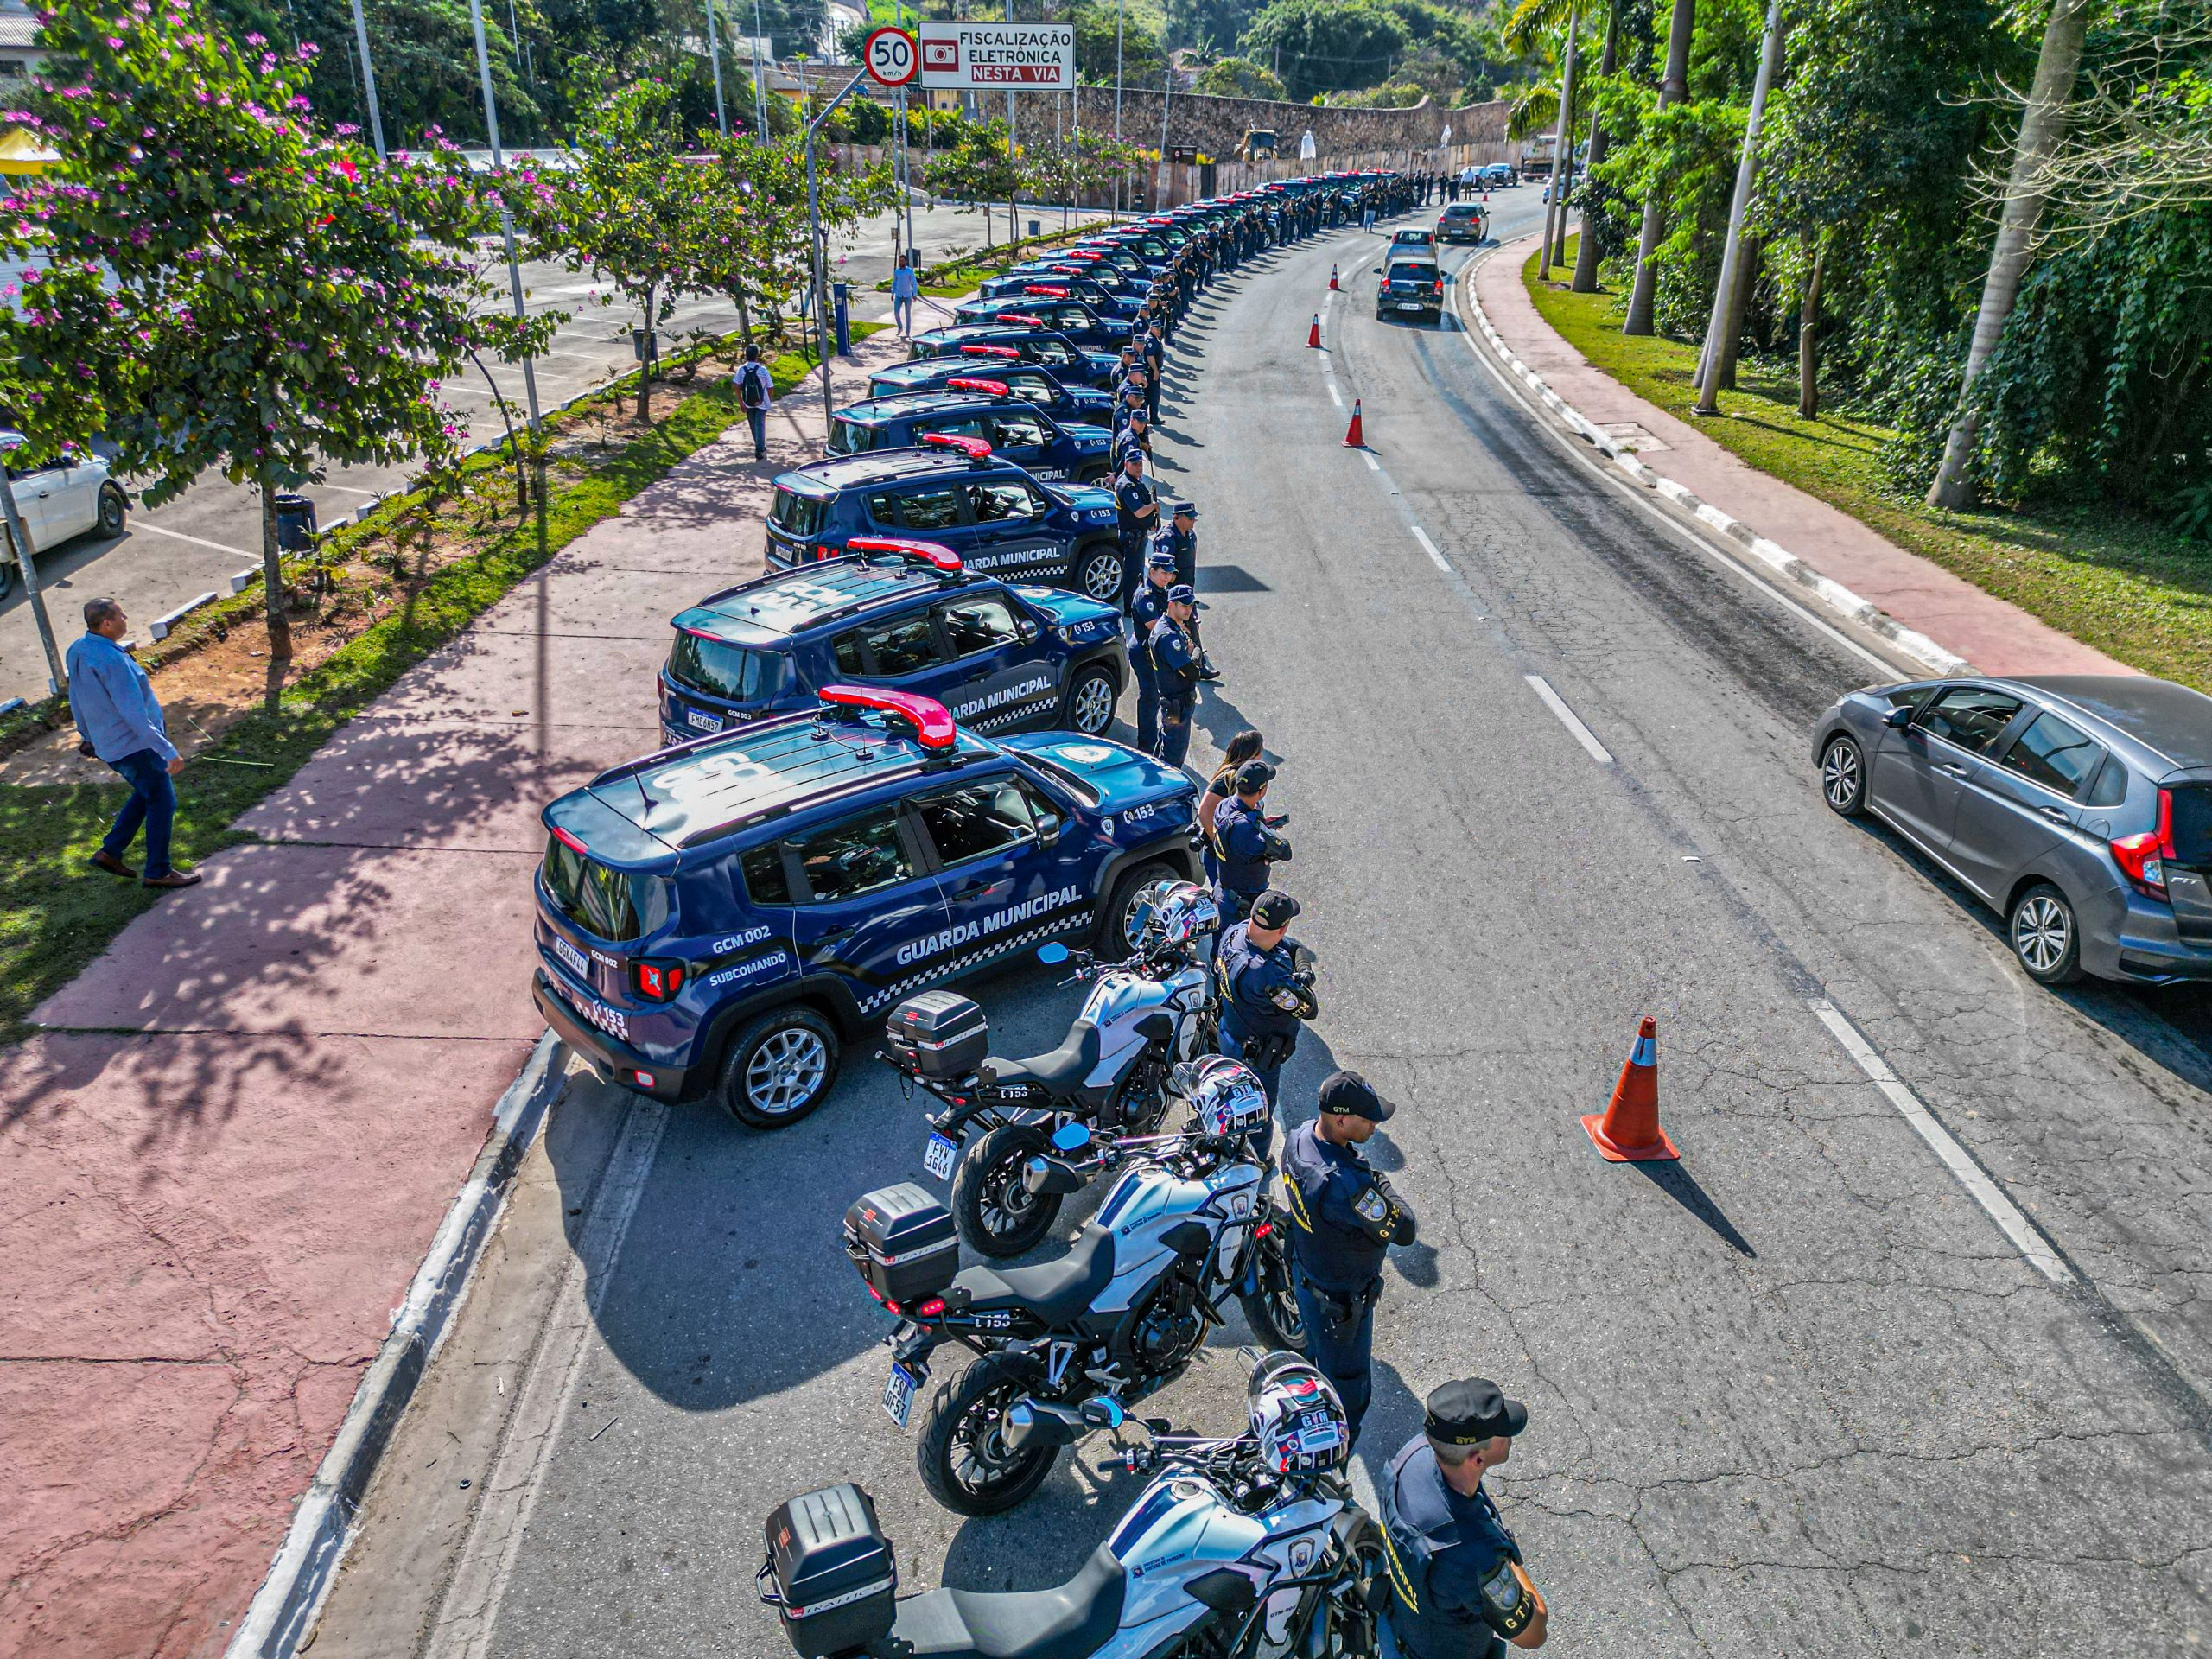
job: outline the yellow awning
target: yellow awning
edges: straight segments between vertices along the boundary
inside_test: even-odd
[[[16,175],[33,175],[43,172],[60,162],[59,153],[46,147],[28,130],[18,127],[0,131],[0,174]]]

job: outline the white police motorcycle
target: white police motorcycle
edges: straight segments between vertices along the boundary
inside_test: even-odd
[[[1176,1436],[1162,1421],[1143,1420],[1152,1444],[1124,1452],[1125,1467],[1154,1476],[1109,1539],[1069,1581],[1048,1590],[990,1593],[943,1588],[899,1601],[895,1556],[865,1490],[849,1483],[787,1501],[766,1520],[766,1558],[755,1580],[761,1600],[774,1606],[799,1659],[1362,1659],[1374,1653],[1383,1553],[1378,1529],[1351,1501],[1341,1473],[1349,1452],[1348,1425],[1332,1388],[1301,1357],[1278,1352],[1259,1360],[1248,1383],[1249,1431],[1230,1440]]]
[[[1108,963],[1057,943],[1039,949],[1039,961],[1077,965],[1068,982],[1094,982],[1059,1048],[1021,1059],[988,1055],[987,1023],[974,1002],[947,991],[923,993],[893,1011],[883,1059],[944,1104],[931,1115],[923,1163],[927,1174],[950,1180],[950,1206],[963,1239],[979,1254],[997,1259],[1019,1255],[1042,1240],[1058,1217],[1064,1193],[1023,1182],[1025,1167],[1071,1128],[1103,1154],[1116,1140],[1147,1135],[1160,1124],[1167,1105],[1166,1077],[1173,1065],[1215,1051],[1217,1045],[1217,1003],[1200,948],[1219,923],[1214,896],[1196,884],[1163,880],[1139,890],[1131,914],[1129,958]],[[1112,1160],[1102,1157],[1088,1161],[1086,1170],[1106,1168]]]
[[[1069,1251],[1055,1261],[1028,1268],[957,1267],[957,1240],[943,1208],[912,1182],[867,1193],[846,1212],[845,1248],[878,1300],[901,1319],[888,1340],[893,1362],[882,1402],[902,1427],[937,1349],[957,1342],[977,1357],[935,1390],[918,1426],[917,1464],[925,1485],[944,1506],[968,1516],[1000,1512],[1026,1499],[1045,1479],[1063,1446],[1122,1422],[1128,1408],[1182,1374],[1233,1295],[1261,1340],[1277,1349],[1303,1346],[1285,1232],[1276,1225],[1266,1193],[1267,1166],[1253,1155],[1250,1136],[1266,1122],[1267,1101],[1256,1078],[1242,1063],[1215,1055],[1179,1067],[1170,1084],[1191,1103],[1192,1130],[1126,1147],[1136,1154]],[[1065,1160],[1039,1154],[1024,1177],[1033,1185],[1079,1185],[1083,1175]]]

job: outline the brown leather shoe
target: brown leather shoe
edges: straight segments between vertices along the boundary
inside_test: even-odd
[[[165,875],[143,877],[141,884],[143,887],[160,889],[181,888],[200,884],[203,878],[195,871],[173,869]]]
[[[93,868],[117,876],[125,878],[136,878],[138,874],[137,870],[125,863],[118,857],[102,849],[91,856],[89,862]]]

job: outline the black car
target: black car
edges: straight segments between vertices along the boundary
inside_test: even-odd
[[[1416,315],[1433,322],[1440,319],[1444,286],[1442,273],[1433,257],[1402,257],[1392,259],[1387,267],[1376,267],[1376,274],[1382,278],[1377,290],[1376,315],[1378,319],[1394,315]]]

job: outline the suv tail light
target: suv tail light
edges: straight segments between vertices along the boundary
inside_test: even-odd
[[[687,976],[686,966],[680,962],[656,959],[643,959],[632,963],[633,979],[638,995],[648,1001],[664,1002],[673,1000],[680,992]]]
[[[2155,830],[2113,840],[2109,844],[2112,856],[2131,884],[2151,897],[2167,899],[2164,861],[2177,857],[2172,837],[2171,792],[2163,788],[2158,791],[2157,823]]]

